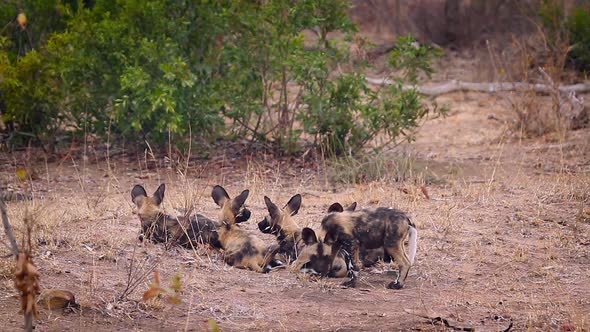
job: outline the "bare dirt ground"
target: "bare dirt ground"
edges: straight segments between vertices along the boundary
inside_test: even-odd
[[[212,330],[208,322],[213,319],[223,331],[254,330],[279,331],[332,331],[453,330],[410,313],[435,313],[454,322],[459,327],[471,327],[481,331],[503,331],[512,324],[513,331],[589,331],[590,323],[590,129],[569,132],[566,138],[550,135],[534,139],[519,139],[510,129],[514,114],[502,96],[458,93],[437,98],[440,103],[448,103],[452,110],[448,117],[425,122],[415,143],[401,148],[410,164],[411,176],[401,183],[387,180],[351,185],[330,182],[324,168],[313,162],[277,160],[262,154],[238,158],[217,156],[209,160],[191,160],[189,167],[169,165],[163,155],[118,156],[106,161],[103,152],[89,153],[90,159],[68,156],[51,163],[36,162],[26,165],[33,181],[20,181],[15,174],[28,160],[26,153],[1,154],[0,178],[2,187],[33,189],[33,201],[9,202],[9,216],[21,235],[25,215],[35,221],[35,261],[40,271],[42,288],[63,288],[74,292],[82,308],[74,312],[40,310],[36,331],[140,331]],[[211,185],[222,184],[233,196],[248,187],[251,191],[247,204],[254,214],[245,227],[271,242],[275,239],[259,233],[255,223],[265,216],[264,194],[281,203],[297,192],[303,195],[303,206],[296,218],[302,226],[317,227],[331,202],[358,203],[360,207],[383,206],[407,210],[419,228],[418,257],[402,291],[384,288],[394,277],[386,266],[363,270],[359,289],[342,289],[338,279],[315,280],[289,270],[278,270],[265,275],[225,266],[219,252],[200,248],[195,251],[138,242],[139,222],[130,199],[131,186],[142,183],[152,193],[162,181],[168,185],[163,207],[172,214],[193,203],[197,211],[215,219],[218,211],[210,197]],[[122,298],[133,261],[137,273],[153,267],[160,272],[163,285],[169,285],[175,275],[180,275],[183,288],[180,304],[171,304],[162,299],[145,302],[141,298],[153,279],[151,273],[132,293]],[[18,301],[11,279],[12,260],[3,258],[0,263],[0,330],[13,331],[23,328]],[[424,186],[430,199],[420,190]]]

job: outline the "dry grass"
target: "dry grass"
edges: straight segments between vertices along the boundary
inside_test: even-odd
[[[470,181],[457,163],[448,167],[448,173],[438,171],[446,181],[427,185],[431,199],[427,200],[419,189],[425,184],[424,173],[418,173],[404,183],[385,180],[327,188],[314,184],[314,178],[298,177],[295,169],[270,169],[250,161],[243,173],[225,176],[222,182],[232,193],[250,187],[252,196],[247,203],[253,211],[252,221],[259,221],[266,213],[262,196],[267,195],[279,202],[285,202],[295,193],[303,194],[304,204],[297,220],[301,225],[317,228],[327,206],[336,200],[346,205],[356,200],[360,207],[392,206],[409,212],[421,232],[417,265],[411,270],[407,287],[397,293],[383,288],[390,278],[383,268],[361,274],[361,290],[340,289],[337,280],[317,280],[285,270],[262,275],[224,265],[217,252],[200,249],[193,251],[146,243],[137,248],[138,223],[127,191],[135,183],[147,182],[147,189],[154,190],[161,181],[168,184],[164,209],[173,214],[192,205],[200,212],[215,218],[218,211],[208,196],[212,182],[169,170],[118,171],[117,181],[101,176],[102,170],[88,164],[79,177],[60,178],[61,170],[50,165],[52,179],[52,192],[30,202],[13,203],[10,207],[11,220],[22,220],[25,213],[31,213],[40,221],[36,233],[39,240],[36,248],[43,286],[67,288],[75,292],[83,308],[81,312],[67,315],[56,321],[60,313],[43,313],[39,322],[40,329],[58,329],[70,326],[104,328],[108,322],[124,329],[157,330],[205,329],[207,319],[213,319],[225,330],[253,330],[274,328],[288,330],[351,328],[385,328],[391,324],[400,328],[439,329],[403,312],[404,308],[433,308],[465,324],[493,330],[506,327],[511,320],[519,330],[559,329],[569,323],[582,331],[588,329],[589,302],[587,265],[590,261],[587,248],[589,224],[574,218],[582,206],[589,206],[590,179],[587,174],[555,174],[529,175],[532,168],[524,166],[512,177],[513,169],[505,165],[506,147],[501,146],[487,161],[480,181]],[[158,260],[158,269],[166,282],[177,272],[182,276],[183,293],[181,305],[170,305],[161,298],[142,303],[140,294],[148,288],[150,277],[124,299],[116,299],[125,288],[128,269],[135,254],[138,260]],[[11,287],[2,287],[4,315],[11,316]],[[255,222],[250,222],[245,227],[257,233]],[[136,177],[154,173],[148,182]],[[22,225],[15,221],[17,233],[22,231]]]

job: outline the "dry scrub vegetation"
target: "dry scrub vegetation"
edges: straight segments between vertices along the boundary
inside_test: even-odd
[[[222,330],[445,330],[445,326],[418,315],[441,316],[457,326],[497,332],[513,324],[513,330],[537,330],[586,331],[590,329],[590,130],[569,131],[565,142],[560,142],[556,135],[533,139],[514,139],[508,122],[514,115],[504,99],[480,94],[453,94],[439,99],[454,106],[449,117],[426,122],[413,146],[402,146],[388,162],[375,162],[379,167],[362,169],[374,179],[341,181],[346,164],[335,167],[324,161],[278,160],[262,154],[250,158],[220,157],[207,161],[190,161],[187,166],[167,167],[165,156],[133,156],[85,163],[83,158],[71,158],[52,163],[30,163],[28,172],[36,178],[20,182],[14,172],[23,165],[25,155],[2,155],[2,185],[31,189],[33,200],[9,203],[9,214],[20,239],[25,217],[35,221],[35,260],[40,272],[42,288],[62,288],[74,292],[81,308],[64,312],[41,309],[36,330],[214,330],[211,320]],[[391,269],[383,264],[362,274],[359,289],[340,289],[340,280],[318,280],[283,269],[264,275],[225,266],[219,252],[200,248],[192,250],[138,242],[139,220],[134,214],[129,192],[134,184],[142,183],[150,193],[163,181],[168,185],[164,205],[167,212],[179,215],[193,204],[194,210],[214,218],[219,212],[209,196],[213,184],[221,184],[234,194],[245,188],[252,190],[247,204],[254,214],[245,227],[258,234],[255,223],[266,214],[263,195],[284,203],[295,193],[303,194],[303,206],[296,218],[300,225],[317,228],[326,208],[335,200],[347,204],[357,201],[360,207],[393,206],[411,214],[420,232],[417,262],[410,272],[404,289],[397,291],[385,289]],[[21,329],[18,300],[12,284],[12,260],[2,259],[0,269],[0,314],[7,330]],[[172,303],[170,292],[143,302],[142,296],[152,282],[154,270],[159,272],[161,286],[172,289],[175,276],[180,278],[179,304]]]
[[[33,251],[42,289],[57,288],[73,291],[80,306],[66,311],[41,309],[36,325],[37,331],[119,330],[156,331],[223,331],[256,330],[279,331],[331,331],[454,330],[443,325],[438,316],[456,328],[473,328],[479,331],[590,331],[590,128],[564,126],[560,120],[559,95],[520,94],[453,93],[434,98],[440,104],[449,104],[451,111],[446,118],[431,119],[422,126],[414,143],[375,155],[329,161],[309,155],[278,159],[263,151],[237,157],[227,149],[207,160],[186,156],[173,156],[151,152],[105,158],[102,145],[74,148],[62,159],[50,163],[33,157],[36,151],[0,154],[0,189],[30,192],[33,200],[8,202],[9,215],[20,241],[26,232],[24,219],[33,221]],[[134,184],[143,184],[150,195],[163,181],[167,186],[163,207],[167,213],[181,215],[189,209],[215,219],[219,211],[209,195],[214,184],[223,185],[232,196],[247,188],[251,191],[246,203],[253,215],[243,226],[270,242],[276,239],[260,233],[255,224],[265,216],[264,194],[280,204],[299,192],[304,202],[295,220],[302,226],[317,228],[329,205],[337,201],[346,204],[358,201],[359,207],[391,206],[408,212],[419,229],[417,260],[402,290],[386,290],[393,268],[383,264],[362,273],[358,289],[342,289],[338,279],[315,279],[283,268],[264,275],[224,265],[221,252],[201,247],[190,249],[139,242],[140,224],[129,195]],[[532,66],[536,76],[529,80],[533,37],[525,42],[516,38],[511,49],[493,40],[480,50],[449,51],[439,64],[440,69],[434,80],[462,79],[476,81],[523,80],[567,81],[561,67],[548,78],[538,72],[539,63]],[[5,331],[22,329],[19,300],[13,285],[13,260],[0,258],[0,320]],[[159,294],[144,301],[144,292],[157,289]],[[580,98],[584,111],[589,103]]]

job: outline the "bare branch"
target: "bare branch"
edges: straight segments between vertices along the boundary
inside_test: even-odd
[[[10,248],[12,253],[15,258],[18,256],[19,250],[17,242],[14,236],[13,230],[8,218],[6,207],[6,206],[3,200],[0,200],[0,211],[2,216],[2,220],[5,232],[10,242]]]

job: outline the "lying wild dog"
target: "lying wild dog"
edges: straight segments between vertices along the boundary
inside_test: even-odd
[[[380,261],[387,263],[391,263],[391,258],[383,248],[371,249],[361,248],[359,255],[364,267],[370,267],[375,265]],[[350,212],[355,211],[358,203],[354,202],[349,206],[345,209],[340,203],[336,202],[331,205],[328,209],[328,213],[349,211]]]
[[[324,263],[316,260],[316,251],[329,252],[330,247],[318,241],[314,231],[308,228],[301,229],[299,226],[291,217],[297,214],[301,206],[302,197],[298,194],[292,197],[282,209],[281,209],[266,196],[264,198],[269,214],[258,225],[261,232],[276,235],[280,248],[278,253],[284,255],[287,261],[292,261],[297,260],[293,263],[296,270],[301,270],[305,272],[317,273],[315,265]],[[333,268],[326,275],[330,277],[345,277],[347,274],[347,265],[343,254],[339,254],[334,260]],[[352,209],[356,206],[356,202]]]
[[[322,229],[325,233],[324,242],[332,246],[331,251],[344,249],[352,254],[352,275],[350,280],[344,283],[345,286],[355,287],[359,271],[362,264],[360,260],[360,250],[365,249],[375,249],[381,247],[398,263],[399,269],[397,280],[389,284],[387,288],[398,289],[402,288],[410,268],[413,264],[417,248],[417,240],[418,234],[415,226],[406,214],[398,210],[390,208],[373,208],[357,211],[347,211],[329,214],[323,218],[321,225]],[[404,243],[406,238],[409,238],[409,254],[405,252]],[[335,258],[337,252],[331,252],[330,257]]]
[[[349,274],[350,256],[344,251],[327,244],[317,237],[314,231],[307,227],[302,230],[301,235],[302,241],[304,245],[300,250],[299,255],[293,265],[293,269],[306,273],[317,274],[323,277],[341,278],[345,277]]]
[[[276,236],[280,248],[278,253],[283,255],[286,261],[290,262],[295,260],[303,244],[301,237],[301,228],[291,217],[297,214],[301,206],[302,200],[301,195],[297,194],[292,197],[282,209],[272,202],[269,197],[264,196],[264,200],[269,214],[262,221],[258,223],[259,230],[263,233],[268,234],[272,234]]]
[[[142,234],[139,239],[146,238],[153,242],[160,243],[165,243],[174,242],[188,248],[199,243],[204,244],[209,244],[214,247],[221,248],[221,245],[218,239],[218,231],[220,224],[207,218],[201,214],[197,214],[188,218],[184,216],[178,217],[171,216],[162,212],[160,206],[164,198],[165,188],[165,184],[161,184],[152,196],[148,197],[145,189],[139,185],[134,186],[131,192],[132,201],[137,205],[137,212],[141,222]],[[244,221],[248,219],[250,215],[250,211],[245,210],[240,218]]]
[[[220,215],[220,220],[222,224],[219,230],[219,241],[222,247],[225,251],[224,255],[224,259],[226,263],[232,266],[240,268],[247,268],[255,271],[264,273],[269,272],[272,267],[278,265],[274,260],[277,253],[280,247],[275,244],[268,247],[263,240],[253,235],[242,229],[237,225],[236,216],[238,216],[249,194],[249,190],[245,190],[239,195],[233,199],[231,199],[225,189],[218,185],[213,188],[212,197],[215,203],[222,208]]]

